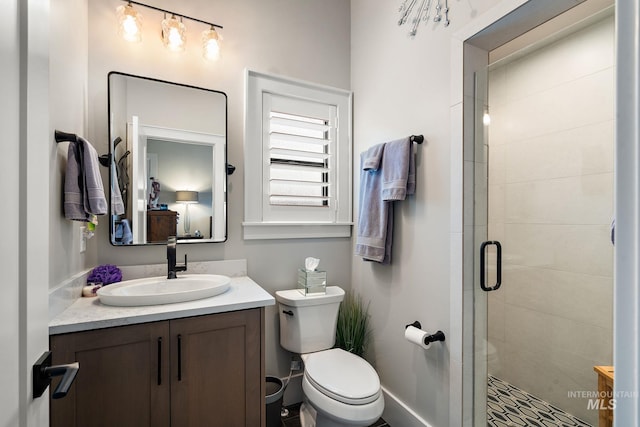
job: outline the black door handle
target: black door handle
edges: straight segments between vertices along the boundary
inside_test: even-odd
[[[43,354],[33,366],[33,397],[36,398],[41,396],[49,385],[52,377],[58,376],[62,376],[61,380],[51,396],[55,400],[66,396],[79,370],[79,362],[60,365],[52,365],[52,353],[48,351]]]
[[[492,291],[498,290],[501,285],[502,255],[501,245],[499,241],[486,241],[481,244],[480,249],[480,286],[482,290],[487,292]],[[496,282],[494,286],[490,287],[486,287],[486,248],[492,245],[496,245],[496,254],[497,258],[496,263]]]

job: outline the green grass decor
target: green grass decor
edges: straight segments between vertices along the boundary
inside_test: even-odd
[[[356,295],[351,291],[347,291],[339,309],[336,333],[336,347],[346,350],[359,356],[363,357],[365,351],[368,343],[370,334],[369,327],[369,313],[368,315],[369,304],[365,306],[360,295]]]

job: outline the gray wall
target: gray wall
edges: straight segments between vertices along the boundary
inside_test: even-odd
[[[366,299],[370,299],[373,330],[373,344],[368,357],[375,363],[384,388],[396,398],[386,400],[385,420],[395,426],[422,425],[417,416],[434,427],[450,426],[449,410],[460,413],[463,397],[455,390],[450,397],[450,384],[462,381],[458,369],[450,369],[452,363],[450,346],[462,337],[449,334],[451,322],[462,323],[462,318],[450,319],[450,306],[461,301],[450,301],[450,157],[452,142],[457,142],[456,135],[452,135],[450,110],[452,85],[451,68],[452,58],[451,37],[476,17],[501,1],[497,0],[476,0],[468,2],[449,2],[451,25],[445,28],[432,22],[421,25],[415,38],[408,37],[408,27],[399,27],[397,7],[402,3],[382,0],[352,0],[351,75],[354,98],[354,172],[359,170],[359,153],[378,143],[414,134],[424,134],[425,142],[417,148],[417,193],[396,205],[392,264],[384,267],[353,258],[352,284]],[[425,329],[433,331],[440,329],[447,334],[447,342],[426,351],[406,341],[403,336],[405,325],[418,319]],[[354,180],[356,196],[361,186],[357,171]],[[417,421],[410,422],[404,409],[412,410]]]
[[[51,133],[54,129],[86,136],[88,135],[87,105],[88,85],[87,73],[88,47],[87,5],[86,0],[51,0],[50,30],[53,35],[49,40],[50,58],[49,69],[50,113]],[[51,255],[49,287],[54,287],[78,272],[95,265],[97,260],[96,239],[91,239],[88,243],[88,250],[81,255],[79,241],[81,223],[64,219],[63,204],[63,189],[68,143],[50,146],[51,163],[49,185],[49,201],[51,214],[45,219],[50,225],[49,251]],[[74,22],[74,31],[68,31],[69,22]],[[101,227],[108,227],[108,222],[105,218]]]

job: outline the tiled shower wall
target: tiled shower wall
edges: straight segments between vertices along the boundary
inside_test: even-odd
[[[488,235],[490,240],[500,240],[503,245],[503,288],[489,294],[489,341],[497,351],[488,358],[490,373],[593,424],[597,424],[597,411],[587,408],[587,400],[571,397],[570,392],[598,389],[593,365],[612,365],[612,345],[613,247],[609,239],[613,210],[614,95],[614,18],[610,16],[589,26],[490,70],[489,77],[489,184]]]

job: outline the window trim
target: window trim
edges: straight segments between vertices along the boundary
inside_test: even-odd
[[[350,237],[352,225],[353,152],[352,145],[352,92],[347,90],[245,69],[245,73],[244,174],[244,220],[242,224],[245,240],[262,239],[315,238],[336,237]],[[334,222],[310,221],[263,221],[263,154],[262,128],[263,106],[262,97],[264,92],[318,102],[322,102],[338,106],[338,139],[335,144],[338,150],[336,188],[336,216]],[[255,141],[260,143],[259,150]]]

